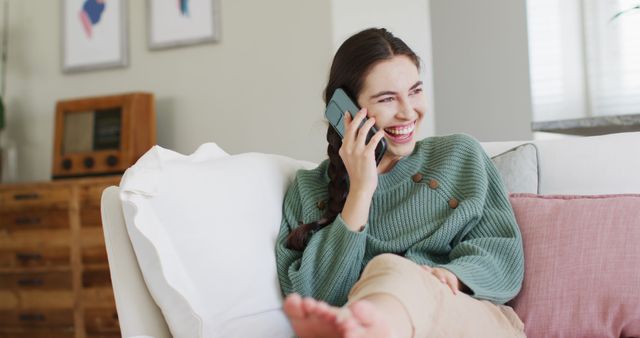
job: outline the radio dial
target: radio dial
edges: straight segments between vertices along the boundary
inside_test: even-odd
[[[118,163],[118,157],[114,155],[110,155],[106,158],[106,162],[108,166],[112,167],[117,165]]]
[[[62,165],[63,169],[68,170],[70,170],[72,167],[72,163],[71,159],[65,159],[62,161]]]
[[[93,167],[95,163],[94,159],[91,157],[86,157],[83,162],[84,166],[89,169]]]

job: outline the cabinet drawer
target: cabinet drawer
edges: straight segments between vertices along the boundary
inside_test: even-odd
[[[59,310],[72,310],[74,305],[74,293],[70,290],[4,290],[0,289],[0,310],[10,310],[19,311],[36,309]]]
[[[81,245],[83,248],[98,247],[104,247],[105,245],[104,237],[104,233],[102,228],[94,227],[90,227],[86,228],[81,228],[81,241],[82,239]]]
[[[71,276],[70,272],[38,272],[36,273],[0,273],[0,289],[42,289],[46,290],[55,289],[60,289],[67,290],[72,288]]]
[[[53,209],[51,210],[47,210],[19,211],[0,213],[0,230],[4,229],[12,231],[27,229],[54,228],[69,228],[69,214],[67,210],[61,210]]]
[[[101,287],[82,288],[82,298],[85,305],[85,309],[115,308],[115,301],[113,293],[111,286]]]
[[[0,269],[5,268],[26,268],[49,267],[64,267],[70,265],[70,249],[65,247],[59,247],[61,248],[32,249],[0,250]]]
[[[82,206],[91,206],[99,208],[101,199],[102,193],[107,187],[118,184],[119,180],[115,180],[112,182],[107,182],[95,183],[82,186],[80,190],[80,202]]]
[[[84,288],[101,287],[111,287],[111,282],[110,271],[108,270],[108,266],[105,266],[104,269],[88,270],[83,271],[82,276],[82,284]]]
[[[108,333],[95,333],[87,332],[87,333],[86,337],[89,338],[122,338],[122,337],[119,331],[118,332]]]
[[[85,323],[86,329],[88,334],[94,334],[105,333],[116,334],[120,332],[117,312],[115,308],[107,308],[103,309],[85,309]]]
[[[26,329],[22,330],[8,329],[4,329],[0,326],[0,338],[75,338],[75,335],[73,329],[56,330],[48,329]]]
[[[108,264],[108,258],[105,246],[98,246],[96,247],[90,247],[82,249],[82,260],[84,264]]]
[[[82,227],[102,227],[102,221],[101,216],[100,209],[96,207],[89,207],[87,208],[83,208],[80,213],[80,218]]]
[[[24,230],[12,232],[0,232],[0,247],[3,250],[16,250],[37,248],[70,247],[70,229],[42,230]]]
[[[0,311],[0,326],[5,329],[28,328],[57,328],[61,329],[68,328],[72,328],[74,324],[74,314],[72,309],[66,310],[4,310]]]
[[[35,189],[23,188],[0,191],[0,211],[6,211],[30,209],[47,209],[52,208],[67,209],[68,207],[71,194],[69,189],[65,187],[53,187],[51,188],[41,188]]]

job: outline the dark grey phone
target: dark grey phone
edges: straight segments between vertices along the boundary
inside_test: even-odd
[[[325,115],[331,125],[338,134],[343,138],[345,133],[344,128],[344,112],[348,111],[353,118],[360,109],[342,88],[336,89],[329,102],[325,111]],[[386,150],[387,146],[386,140],[383,137],[378,144],[375,151],[376,160],[376,164],[379,164]],[[371,138],[378,130],[373,126],[369,131],[366,138],[367,145]],[[366,117],[360,125],[361,128],[367,119]]]

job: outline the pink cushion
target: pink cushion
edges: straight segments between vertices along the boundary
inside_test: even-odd
[[[523,236],[525,256],[525,277],[523,287],[519,295],[509,303],[525,323],[525,330],[529,338],[546,337],[562,338],[591,337],[640,337],[640,195],[560,196],[543,196],[532,194],[511,194],[510,199]]]

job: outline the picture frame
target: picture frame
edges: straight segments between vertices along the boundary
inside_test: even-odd
[[[66,73],[128,66],[128,61],[127,20],[126,20],[128,1],[124,0],[62,0],[62,68],[63,72]]]
[[[148,48],[154,50],[217,42],[220,40],[220,27],[219,0],[147,0],[148,14]]]

